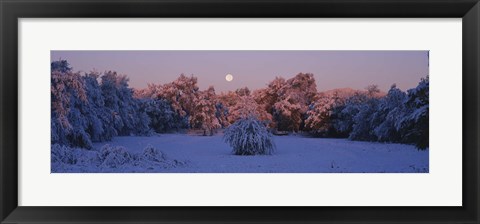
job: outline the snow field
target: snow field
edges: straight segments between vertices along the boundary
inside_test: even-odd
[[[75,165],[66,166],[64,170],[59,172],[148,172],[171,173],[401,173],[429,172],[429,150],[420,151],[411,145],[352,141],[344,139],[311,138],[298,135],[280,136],[273,136],[277,149],[273,155],[240,156],[232,155],[232,148],[221,139],[223,135],[220,133],[213,136],[200,136],[189,134],[165,134],[146,137],[129,136],[125,137],[117,137],[107,144],[113,146],[122,146],[132,155],[144,153],[144,149],[150,145],[164,154],[167,159],[167,163],[177,165],[161,166],[150,165],[146,166],[135,166],[130,164],[117,169],[113,168],[105,169],[85,168],[85,163],[83,169]],[[93,151],[99,151],[107,143],[95,143]],[[84,155],[90,154],[93,152],[88,152]]]

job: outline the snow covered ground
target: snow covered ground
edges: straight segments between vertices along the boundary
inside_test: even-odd
[[[222,133],[214,136],[199,136],[191,134],[163,134],[149,137],[115,137],[112,142],[94,144],[95,150],[100,151],[105,144],[125,147],[130,154],[141,154],[148,144],[159,150],[165,155],[167,165],[157,165],[160,163],[150,163],[146,166],[139,166],[127,165],[120,168],[102,169],[91,166],[76,167],[76,164],[66,166],[55,172],[154,172],[177,173],[340,173],[344,172],[353,173],[386,173],[404,172],[408,173],[419,172],[429,172],[429,151],[419,151],[413,146],[409,145],[351,141],[344,139],[311,138],[298,135],[280,136],[273,137],[277,147],[274,155],[264,156],[237,156],[231,154],[231,148],[222,139]]]

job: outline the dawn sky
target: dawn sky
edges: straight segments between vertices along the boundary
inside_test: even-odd
[[[145,88],[147,83],[164,84],[174,80],[181,74],[198,76],[198,83],[201,90],[213,85],[217,93],[230,90],[234,90],[245,86],[252,90],[264,87],[277,76],[288,79],[299,73],[313,73],[319,91],[348,87],[355,89],[362,89],[371,84],[377,84],[381,90],[386,92],[394,82],[402,91],[415,87],[422,77],[428,76],[428,51],[51,51],[51,61],[62,59],[66,59],[75,71],[88,72],[94,70],[101,72],[111,70],[128,76],[130,80],[129,85],[134,88]],[[228,73],[233,76],[232,82],[227,82],[225,78]]]

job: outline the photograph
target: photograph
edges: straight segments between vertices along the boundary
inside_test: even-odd
[[[65,0],[0,0],[0,32],[1,36],[0,73],[0,223],[278,223],[282,224],[305,223],[359,224],[372,223],[480,223],[480,146],[480,46],[480,0],[447,1],[443,0],[390,0],[356,1],[347,0],[215,1],[124,0],[119,1]]]
[[[429,173],[429,50],[164,50],[51,50],[50,54],[51,88],[51,173]]]

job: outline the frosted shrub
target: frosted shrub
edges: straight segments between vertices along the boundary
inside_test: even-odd
[[[170,168],[177,166],[183,165],[185,164],[175,160],[172,161],[167,158],[166,154],[151,145],[147,145],[144,149],[142,153],[136,154],[134,155],[135,159],[133,163],[134,166],[141,167],[141,170],[150,170]]]
[[[124,147],[118,146],[111,146],[108,144],[104,146],[103,146],[100,153],[100,156],[103,161],[102,165],[103,167],[112,168],[117,168],[127,164],[132,161],[132,157]]]
[[[81,148],[73,148],[68,146],[57,144],[53,144],[51,147],[51,172],[63,172],[67,170],[71,170],[71,168],[76,167],[85,167],[98,166],[101,162],[101,161],[98,155],[98,152]]]
[[[159,150],[155,148],[151,145],[147,145],[144,149],[142,154],[143,158],[144,159],[149,161],[160,162],[166,161],[166,159],[167,159],[165,154]]]
[[[247,117],[239,120],[227,128],[224,134],[224,141],[229,144],[233,149],[233,153],[236,155],[270,155],[274,152],[275,146],[273,141],[272,136],[268,131],[266,127],[260,121],[255,118],[251,117]]]
[[[72,172],[151,172],[155,170],[170,168],[178,166],[184,166],[187,162],[175,160],[169,160],[165,153],[155,148],[151,145],[147,145],[141,153],[129,153],[125,147],[119,146],[104,145],[99,151],[93,150],[88,150],[81,148],[73,148],[68,146],[57,144],[53,144],[51,147],[51,172],[55,173]]]
[[[51,147],[51,160],[52,164],[62,163],[69,164],[76,164],[77,160],[76,156],[75,156],[73,148],[68,147],[68,146],[57,144],[53,144]]]

